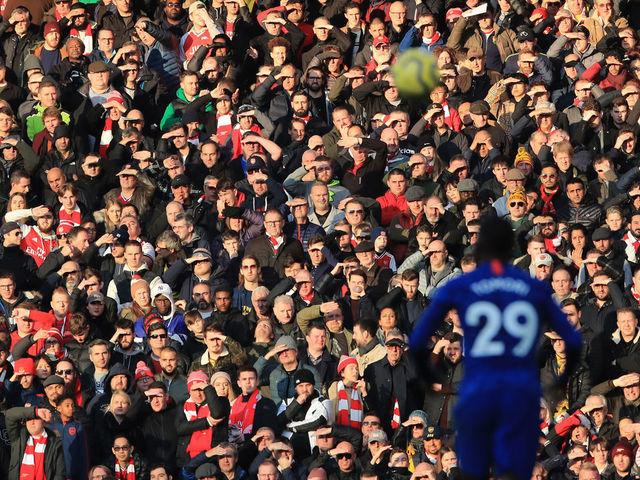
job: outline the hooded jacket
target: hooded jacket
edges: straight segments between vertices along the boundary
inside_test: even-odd
[[[170,286],[165,283],[155,282],[151,289],[151,302],[153,303],[157,297],[163,295],[170,301],[170,309],[165,315],[161,315],[164,321],[167,332],[172,339],[177,341],[182,344],[188,333],[184,320],[183,314],[177,314],[173,296]],[[135,322],[135,333],[137,338],[144,338],[147,336],[144,326],[144,315]],[[158,312],[157,308],[154,308],[154,311]]]

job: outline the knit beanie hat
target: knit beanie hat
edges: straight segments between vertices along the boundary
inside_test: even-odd
[[[141,361],[140,361],[136,364],[135,375],[135,379],[136,383],[139,379],[146,377],[149,377],[154,378],[153,372],[151,370],[146,364],[145,362]]]
[[[523,187],[519,187],[509,196],[508,201],[509,204],[515,201],[520,201],[524,203],[526,206],[527,202],[527,199],[525,191]]]

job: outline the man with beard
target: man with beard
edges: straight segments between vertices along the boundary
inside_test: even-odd
[[[321,121],[324,128],[329,124],[329,111],[327,106],[329,103],[327,98],[326,89],[327,79],[321,67],[312,67],[307,70],[302,83],[306,87],[306,91],[310,98],[311,104],[310,110],[313,116]],[[323,127],[323,131],[318,133],[326,133]]]
[[[22,239],[20,243],[20,248],[32,257],[38,267],[42,264],[49,253],[57,248],[58,244],[54,229],[54,222],[53,211],[51,207],[47,205],[43,205],[30,209],[25,209],[15,210],[6,214],[5,221],[13,221],[30,216],[36,220],[36,225],[28,225],[24,223],[19,224],[22,232]]]
[[[158,25],[164,30],[175,36],[177,38],[181,38],[186,33],[189,20],[185,10],[184,9],[181,2],[173,0],[169,0],[164,5],[163,11],[160,15],[161,23]]]
[[[326,98],[324,96],[324,90],[321,82],[316,81],[315,70],[310,70],[306,78],[307,86],[307,91],[298,90],[291,96],[291,107],[293,111],[293,116],[292,120],[302,120],[305,124],[308,137],[325,133],[326,131],[327,120],[323,117],[318,115],[319,112],[313,107],[323,99],[326,105]],[[326,115],[326,106],[324,106],[324,112]]]
[[[197,309],[203,319],[209,318],[212,314],[214,310],[212,302],[212,290],[210,285],[206,282],[199,282],[194,285],[192,295],[192,303]]]
[[[637,255],[638,247],[640,247],[640,211],[635,211],[630,214],[629,224],[628,229],[622,238],[622,242],[624,242],[626,259],[629,263],[637,263]]]
[[[180,359],[177,350],[170,346],[164,346],[160,352],[159,361],[161,372],[155,375],[156,380],[161,382],[166,386],[166,390],[170,396],[174,399],[176,403],[180,403],[186,400],[189,396],[186,377],[182,374],[179,367]]]
[[[118,363],[127,368],[132,375],[135,371],[137,362],[141,360],[143,361],[147,358],[143,351],[142,344],[134,342],[135,336],[133,322],[124,318],[119,320],[115,323],[116,331],[110,340],[110,343],[115,345],[113,352],[113,364]]]
[[[595,230],[592,235],[592,240],[595,248],[601,256],[598,259],[598,265],[602,266],[605,272],[609,274],[618,285],[622,288],[632,283],[632,276],[631,267],[625,256],[624,251],[616,246],[611,230],[607,227],[600,227]]]
[[[544,240],[546,251],[555,254],[564,254],[566,247],[563,237],[559,232],[558,225],[554,214],[544,214],[534,218],[534,223],[538,224],[540,235]]]
[[[311,162],[307,163],[306,158],[307,152],[304,152],[302,166],[297,169],[286,178],[283,185],[291,196],[301,196],[310,197],[314,204],[314,211],[318,213],[318,206],[315,201],[312,192],[313,187],[320,183],[326,185],[328,189],[327,205],[323,205],[320,209],[322,216],[329,212],[330,205],[337,207],[343,199],[347,198],[350,194],[346,188],[340,185],[338,181],[334,177],[335,170],[333,162],[329,157],[322,155],[316,155]],[[319,224],[323,227],[323,223],[313,222]],[[342,219],[338,218],[336,222]]]

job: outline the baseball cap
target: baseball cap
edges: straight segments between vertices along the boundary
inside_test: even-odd
[[[546,266],[551,266],[553,263],[552,257],[547,253],[541,253],[536,256],[535,263],[535,267]]]
[[[98,292],[93,294],[92,294],[87,297],[87,304],[96,303],[104,303],[104,296],[102,293]]]
[[[425,430],[424,434],[423,435],[423,440],[437,439],[441,439],[442,437],[442,431],[440,427],[436,425],[432,425],[434,426],[428,426]]]
[[[255,109],[252,105],[246,104],[244,104],[239,107],[237,112],[237,116],[254,116],[255,114]]]
[[[171,188],[187,187],[191,185],[191,182],[188,177],[184,174],[180,174],[178,175],[172,179],[171,184]]]
[[[406,347],[406,344],[401,338],[395,337],[389,339],[385,341],[385,346],[395,346],[403,348]]]
[[[535,37],[534,32],[530,29],[525,27],[518,32],[517,38],[518,42],[533,41],[534,41]]]
[[[382,44],[390,45],[390,42],[387,36],[383,35],[380,35],[374,39],[373,42],[373,46],[374,48]]]
[[[203,2],[197,1],[196,1],[189,6],[189,14],[191,14],[195,11],[202,8],[206,8],[206,6]]]
[[[187,383],[189,391],[193,386],[193,385],[199,383],[204,383],[208,385],[209,379],[206,373],[200,370],[197,370],[190,373],[187,379]]]
[[[204,248],[195,248],[192,253],[192,257],[198,257],[210,260],[212,260],[212,255],[210,251],[208,249]]]
[[[448,22],[461,17],[463,12],[461,8],[457,7],[455,7],[447,10],[446,14],[445,19]]]
[[[247,160],[246,167],[247,172],[261,169],[266,168],[266,165],[262,157],[255,155],[253,155]]]
[[[368,439],[368,443],[378,442],[382,442],[386,443],[388,442],[388,438],[386,434],[383,430],[379,429],[375,429],[369,434]]]

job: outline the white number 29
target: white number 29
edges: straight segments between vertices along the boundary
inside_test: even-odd
[[[481,319],[485,319],[484,325],[478,333],[470,352],[471,357],[486,357],[499,356],[505,354],[505,344],[500,339],[496,339],[502,327],[511,336],[520,340],[513,348],[511,353],[518,357],[525,357],[530,351],[536,340],[538,329],[538,313],[529,302],[520,300],[511,303],[502,311],[493,303],[486,301],[480,301],[472,304],[466,311],[466,323],[473,328],[479,326]]]

